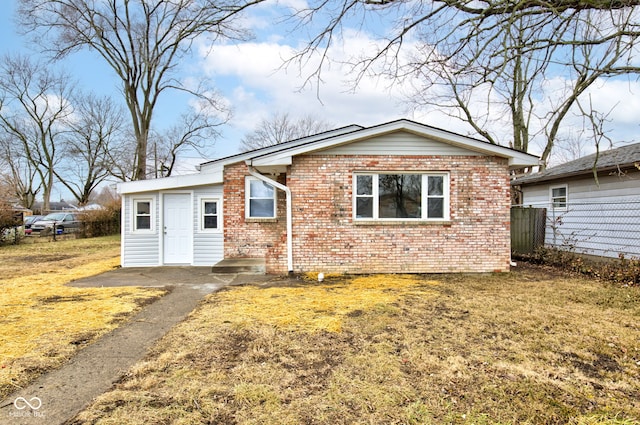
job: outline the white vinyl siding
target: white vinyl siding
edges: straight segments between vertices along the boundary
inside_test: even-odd
[[[599,176],[599,187],[591,175],[582,179],[572,179],[567,183],[568,195],[565,208],[555,208],[551,198],[551,188],[563,187],[556,182],[523,186],[523,207],[547,208],[547,225],[545,235],[545,245],[561,248],[571,247],[575,252],[616,258],[619,252],[623,252],[628,257],[640,257],[640,234],[637,223],[640,219],[640,179],[637,172],[627,176]]]
[[[398,132],[390,134],[331,148],[326,150],[315,152],[310,154],[324,155],[328,154],[333,155],[404,155],[437,156],[478,156],[482,154],[456,146],[438,141],[429,139],[406,132]]]
[[[159,208],[161,208],[160,193],[155,192],[148,194],[138,194],[124,195],[123,212],[122,248],[122,267],[141,267],[162,265],[161,254],[162,235],[157,231],[160,227],[159,221],[160,217]],[[222,184],[215,185],[184,188],[180,191],[189,191],[192,195],[192,224],[189,228],[193,233],[192,241],[193,245],[193,257],[191,266],[211,266],[223,259],[224,255],[224,243],[222,229],[223,218],[222,213]],[[152,231],[147,230],[146,232],[134,231],[134,218],[133,199],[151,199],[153,205],[152,212]],[[203,199],[218,200],[218,228],[214,231],[202,231],[200,221],[201,203]]]
[[[194,189],[194,210],[197,214],[194,218],[193,257],[193,262],[195,266],[211,266],[224,259],[224,239],[222,231],[223,225],[223,203],[222,198],[223,192],[222,185],[214,185]],[[209,230],[205,231],[201,231],[201,215],[200,217],[201,206],[204,200],[217,200],[218,222],[218,228],[214,231]]]
[[[160,263],[159,256],[159,241],[157,232],[158,226],[158,210],[157,193],[152,195],[136,196],[125,195],[123,207],[122,236],[122,257],[121,262],[123,267],[150,266],[156,266]],[[134,231],[134,200],[141,200],[143,199],[152,200],[152,217],[151,230],[143,231]]]

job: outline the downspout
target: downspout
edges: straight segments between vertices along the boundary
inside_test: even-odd
[[[261,174],[251,165],[251,160],[244,161],[248,167],[248,171],[250,175],[281,190],[285,192],[286,196],[286,226],[287,248],[287,265],[289,274],[293,272],[293,258],[292,235],[292,197],[291,190],[286,186]]]

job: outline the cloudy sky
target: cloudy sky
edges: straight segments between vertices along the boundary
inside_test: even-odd
[[[374,42],[371,34],[361,27],[357,30],[345,28],[345,37],[331,51],[332,61],[323,71],[320,85],[315,79],[304,83],[316,64],[313,57],[307,65],[283,67],[283,62],[305,43],[305,36],[302,32],[290,33],[286,24],[281,21],[274,3],[267,2],[253,10],[243,21],[254,30],[255,38],[249,42],[218,44],[212,49],[196,43],[191,60],[183,65],[181,77],[187,82],[206,78],[211,80],[233,112],[232,119],[224,129],[222,137],[206,152],[209,159],[238,153],[240,138],[253,130],[258,122],[276,112],[287,112],[294,118],[309,114],[338,127],[350,124],[373,125],[401,118],[407,118],[460,133],[473,135],[467,126],[433,109],[416,112],[409,111],[402,95],[409,88],[391,84],[387,80],[365,76],[355,90],[351,82],[353,75],[338,61],[358,52],[369,49]],[[612,137],[619,143],[639,141],[640,84],[636,81],[631,82],[619,80],[595,85],[591,90],[593,103],[599,111],[609,111],[609,125]],[[118,95],[118,82],[105,64],[89,52],[72,56],[64,66],[77,77],[83,86],[99,93]],[[27,42],[17,35],[9,13],[0,15],[0,53],[23,51],[28,48]],[[188,104],[189,98],[176,94],[163,98],[156,116],[157,123],[168,122]],[[564,76],[560,75],[548,82],[547,88],[550,94],[563,84]],[[581,120],[576,117],[567,121],[567,132],[575,131],[570,124],[581,125]],[[499,129],[507,141],[509,128]],[[531,153],[539,154],[541,149],[534,147]],[[278,8],[287,7],[286,2],[280,2]],[[303,0],[287,0],[291,3]]]

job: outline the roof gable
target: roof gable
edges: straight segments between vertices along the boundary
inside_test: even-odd
[[[435,156],[447,155],[450,156],[475,156],[483,154],[458,146],[448,144],[421,136],[403,130],[399,130],[392,133],[376,136],[363,140],[351,143],[330,147],[324,150],[319,150],[311,153],[315,154],[344,155],[381,155],[390,156],[412,155]]]
[[[117,185],[120,193],[133,193],[171,189],[183,187],[222,183],[224,166],[244,162],[264,172],[283,172],[292,162],[292,158],[297,155],[308,154],[341,147],[394,134],[409,134],[425,141],[448,146],[449,151],[454,150],[459,153],[496,156],[508,159],[510,168],[520,168],[539,164],[539,157],[508,148],[404,119],[370,127],[352,125],[311,136],[203,163],[198,168],[199,173],[158,179],[128,182]],[[395,146],[389,146],[384,154],[388,155],[395,150]],[[446,150],[439,149],[437,155],[447,155]],[[432,155],[421,151],[422,155]]]
[[[338,147],[378,137],[400,132],[405,132],[428,140],[442,143],[479,154],[495,156],[507,158],[511,168],[518,168],[527,166],[538,165],[539,161],[538,157],[508,148],[422,124],[407,120],[399,120],[376,126],[365,128],[351,132],[311,141],[303,144],[291,146],[283,146],[279,149],[268,152],[254,151],[258,155],[245,159],[254,166],[273,167],[291,165],[293,156],[306,154]]]

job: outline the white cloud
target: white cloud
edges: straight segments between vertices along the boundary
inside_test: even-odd
[[[343,51],[332,50],[331,55],[333,61],[326,63],[320,79],[306,79],[319,64],[319,56],[313,56],[304,64],[290,64],[284,67],[284,61],[293,56],[294,48],[288,45],[274,42],[264,42],[222,46],[217,48],[204,59],[202,65],[205,72],[216,81],[233,81],[233,85],[222,90],[228,101],[235,108],[232,123],[237,132],[245,133],[253,130],[260,119],[267,118],[273,111],[288,112],[295,116],[312,115],[338,126],[352,124],[373,125],[405,116],[399,97],[389,86],[388,82],[372,77],[365,77],[355,90],[351,85],[347,66],[337,61],[346,57]],[[367,44],[362,39],[354,38],[345,43],[344,49],[354,51],[352,44],[358,49]]]

